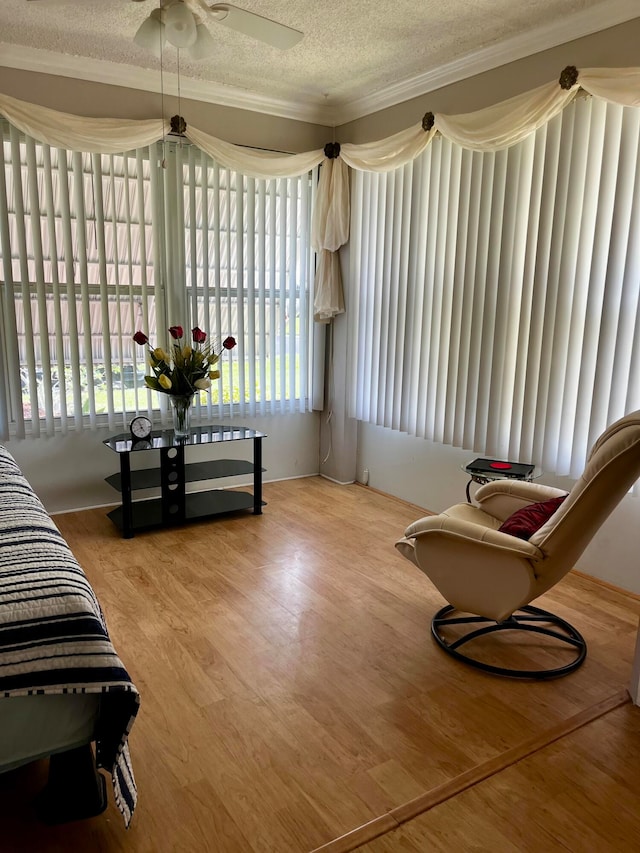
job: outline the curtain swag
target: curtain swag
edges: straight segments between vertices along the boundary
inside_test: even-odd
[[[312,225],[312,244],[319,257],[316,271],[314,313],[316,321],[325,323],[344,310],[343,292],[338,253],[349,237],[349,168],[363,171],[386,172],[399,168],[419,156],[437,133],[464,148],[480,151],[495,151],[515,145],[553,118],[573,100],[580,89],[596,97],[625,106],[640,106],[640,68],[586,69],[580,71],[568,65],[558,80],[478,111],[457,115],[426,113],[420,123],[384,139],[362,144],[328,142],[324,149],[295,154],[284,154],[253,150],[221,140],[187,124],[183,135],[223,166],[241,172],[249,177],[269,179],[300,176],[322,162]],[[81,117],[21,101],[0,93],[0,112],[19,130],[39,141],[55,147],[100,154],[118,153],[149,145],[167,135],[171,129],[169,119],[134,120]]]

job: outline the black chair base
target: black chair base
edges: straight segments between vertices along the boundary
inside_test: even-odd
[[[561,677],[575,671],[584,662],[587,651],[586,642],[580,633],[566,621],[549,612],[530,605],[523,607],[502,623],[480,616],[450,616],[457,611],[453,606],[447,605],[438,611],[433,619],[431,628],[434,639],[443,650],[458,660],[486,672],[507,677],[542,680]],[[575,650],[575,658],[567,664],[558,668],[521,670],[497,666],[480,661],[458,650],[461,646],[479,637],[502,630],[528,631],[552,637],[565,646],[569,646]],[[467,625],[484,625],[450,642],[441,635],[442,629],[452,625]],[[553,627],[544,627],[543,623]]]

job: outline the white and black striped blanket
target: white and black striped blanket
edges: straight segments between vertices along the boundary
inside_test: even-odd
[[[128,737],[139,706],[139,694],[111,643],[103,614],[93,589],[65,541],[6,448],[0,446],[0,698],[44,694],[101,693],[98,728],[96,735],[96,764],[111,772],[116,802],[128,827],[136,804],[137,792],[129,756]]]

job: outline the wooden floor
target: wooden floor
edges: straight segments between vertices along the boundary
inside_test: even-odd
[[[141,710],[130,739],[140,803],[128,832],[113,804],[99,818],[51,829],[36,823],[29,802],[46,775],[46,761],[0,776],[0,851],[89,851],[257,853],[307,853],[318,848],[334,853],[358,848],[369,853],[432,851],[636,851],[640,847],[640,709],[629,704],[625,691],[630,676],[640,602],[573,574],[539,601],[583,631],[589,645],[588,661],[574,675],[548,683],[509,681],[475,671],[447,657],[430,638],[430,617],[444,603],[426,578],[394,550],[393,543],[420,513],[413,507],[358,486],[339,486],[318,477],[264,485],[265,514],[243,515],[122,539],[101,509],[55,517],[98,594],[116,647],[142,695]],[[519,661],[529,653],[520,643],[512,658]]]

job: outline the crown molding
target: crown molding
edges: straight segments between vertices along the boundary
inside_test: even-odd
[[[613,0],[568,16],[561,23],[546,24],[526,33],[467,54],[460,58],[401,82],[395,83],[372,94],[346,104],[334,105],[333,120],[336,125],[341,125],[395,105],[475,75],[628,21],[640,17],[640,7],[637,0]]]
[[[333,126],[333,111],[324,104],[300,104],[258,94],[244,89],[192,78],[179,77],[175,73],[164,71],[162,88],[159,71],[124,64],[57,53],[41,49],[0,43],[0,66],[135,89],[175,97],[178,92],[178,81],[181,99],[189,99],[326,126]]]
[[[299,103],[258,94],[245,89],[191,78],[180,77],[180,97],[330,127],[344,124],[478,74],[639,17],[638,0],[609,0],[596,6],[569,16],[559,23],[545,24],[529,32],[481,49],[355,100],[344,103],[314,103],[309,99]],[[36,48],[0,43],[0,66],[131,88],[161,94],[160,73],[156,70],[63,54]],[[178,76],[174,73],[165,71],[163,75],[164,95],[176,96],[178,91]]]

